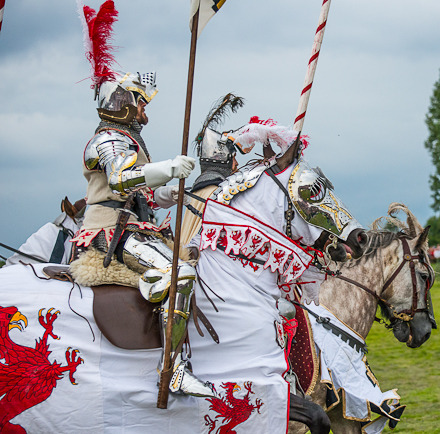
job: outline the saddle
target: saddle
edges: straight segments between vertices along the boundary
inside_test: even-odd
[[[152,303],[144,299],[137,288],[113,284],[91,286],[94,294],[93,303],[93,313],[96,324],[101,332],[110,343],[120,348],[129,350],[142,349],[153,349],[162,347],[161,334],[158,315],[155,310],[161,305]],[[69,266],[48,266],[43,268],[43,271],[48,278],[75,283],[69,272]],[[218,343],[218,337],[212,326],[199,308],[195,307],[193,311],[194,322],[199,333],[204,336],[197,321],[200,319],[210,334],[214,341]]]

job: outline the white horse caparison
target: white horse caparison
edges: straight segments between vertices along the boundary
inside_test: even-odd
[[[218,331],[220,344],[214,343],[209,336],[200,337],[191,323],[189,329],[193,354],[192,361],[194,372],[200,379],[214,382],[221,398],[215,403],[203,398],[170,395],[168,410],[157,409],[157,366],[161,356],[161,349],[145,350],[124,350],[111,345],[98,330],[93,313],[93,294],[90,288],[74,286],[69,282],[39,280],[30,268],[18,264],[0,271],[0,337],[0,374],[7,371],[8,387],[14,389],[13,374],[19,388],[25,382],[30,387],[19,394],[4,391],[0,396],[0,427],[17,432],[75,433],[87,430],[97,432],[155,432],[191,434],[195,432],[230,432],[234,429],[259,433],[271,432],[284,434],[287,430],[289,411],[289,387],[283,377],[287,364],[283,350],[277,342],[274,321],[280,319],[276,303],[280,293],[277,283],[277,273],[262,267],[244,266],[243,262],[229,258],[224,252],[209,249],[201,253],[199,272],[210,288],[225,301],[212,296],[220,311],[215,310],[198,284],[196,290],[198,304]],[[233,206],[259,217],[275,231],[283,232],[286,199],[284,194],[269,176],[263,174],[257,185],[234,199]],[[22,363],[29,360],[40,368],[50,370],[50,389],[42,389],[42,378],[33,370],[21,370]],[[279,177],[286,184],[293,166],[288,163]],[[17,350],[6,358],[5,345]],[[42,266],[35,266],[37,274],[44,277]],[[35,343],[43,336],[44,345]],[[363,251],[363,246],[358,241],[358,250]],[[26,382],[30,374],[33,382]],[[61,378],[68,372],[70,378]],[[124,318],[115,318],[116,323]]]
[[[391,217],[398,211],[406,212],[407,218],[406,228],[398,219],[388,217],[388,220],[394,223],[402,230],[398,233],[376,230],[368,232],[369,244],[363,257],[357,260],[348,262],[340,267],[341,275],[352,280],[373,291],[376,296],[352,283],[336,278],[330,278],[321,285],[319,302],[338,318],[365,339],[374,323],[378,304],[381,308],[382,314],[389,321],[395,337],[401,342],[406,342],[408,347],[415,348],[423,344],[430,336],[435,320],[427,311],[427,290],[433,282],[434,276],[427,253],[427,242],[428,228],[424,229],[413,215],[404,205],[392,203],[388,212]],[[328,412],[331,422],[331,428],[334,433],[352,434],[361,432],[360,421],[344,419],[341,402]],[[312,394],[313,401],[325,408],[327,386],[318,383]],[[289,432],[294,434],[308,431],[302,426],[291,423]],[[405,242],[409,248],[411,259],[404,250]]]

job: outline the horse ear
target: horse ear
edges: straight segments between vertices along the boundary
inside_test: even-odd
[[[297,136],[295,141],[280,158],[276,159],[278,167],[282,170],[283,170],[291,164],[292,164],[295,159],[297,158],[298,152],[301,142],[300,138],[301,132],[297,135]]]
[[[63,199],[61,203],[61,207],[62,211],[66,213],[69,217],[74,218],[77,211],[74,207],[69,200],[67,196]]]
[[[430,226],[428,226],[424,228],[417,241],[416,246],[416,250],[422,250],[424,246],[427,242],[429,230],[430,230]]]

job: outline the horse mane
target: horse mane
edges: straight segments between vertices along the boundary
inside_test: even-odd
[[[390,204],[388,211],[388,215],[376,219],[371,225],[371,230],[367,231],[368,243],[363,256],[359,260],[351,261],[351,265],[355,265],[363,260],[367,261],[375,256],[380,249],[388,247],[394,241],[402,238],[413,239],[419,236],[424,230],[417,219],[405,205],[395,202]],[[423,242],[421,245],[417,246],[420,252],[427,255],[428,247],[427,242]],[[405,222],[399,219],[396,215],[399,212],[403,212],[407,217]]]
[[[408,234],[403,230],[395,232],[388,230],[371,230],[367,231],[368,243],[363,256],[359,260],[365,257],[365,261],[375,257],[380,249],[385,248],[392,244],[394,241],[404,237],[408,238]]]

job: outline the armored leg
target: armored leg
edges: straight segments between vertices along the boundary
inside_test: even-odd
[[[177,354],[179,344],[184,337],[188,320],[190,315],[190,300],[193,292],[194,280],[180,280],[177,286],[176,300],[173,318],[171,349],[171,358],[175,358],[173,366],[173,374],[170,383],[170,391],[177,393],[181,393],[201,397],[212,397],[216,396],[215,390],[213,386],[210,382],[203,382],[196,377],[192,372],[191,363],[182,350]],[[169,312],[168,310],[169,304],[168,297],[162,306],[160,318],[162,329],[163,342],[165,342],[166,329]],[[161,371],[163,368],[164,362],[163,357],[160,366]]]
[[[147,239],[139,234],[132,234],[124,244],[124,263],[131,268],[142,273],[139,282],[139,288],[144,298],[153,303],[162,302],[160,317],[163,344],[165,342],[166,328],[169,304],[168,291],[171,284],[171,272],[173,251],[158,239]],[[179,345],[185,334],[188,320],[190,315],[190,302],[194,289],[194,283],[196,274],[194,268],[188,264],[179,260],[178,266],[177,287],[171,341],[171,358],[175,358],[173,369],[173,374],[170,384],[170,392],[180,393],[203,397],[212,397],[216,396],[212,383],[200,381],[191,371],[191,365],[187,357],[183,355],[181,351],[176,355]],[[164,359],[164,354],[158,368],[163,369]]]

